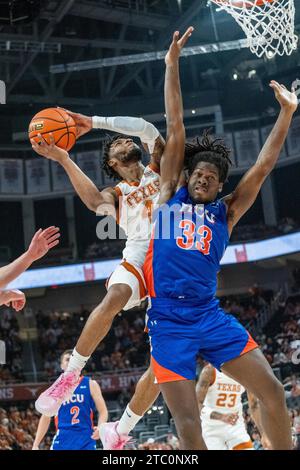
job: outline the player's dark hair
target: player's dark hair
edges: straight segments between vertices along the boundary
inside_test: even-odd
[[[101,167],[104,171],[106,175],[110,178],[121,181],[122,177],[109,165],[110,155],[110,150],[113,143],[117,140],[122,138],[126,138],[126,136],[122,135],[117,135],[111,136],[107,135],[107,139],[104,144],[103,152],[103,156],[101,164]]]
[[[210,133],[210,129],[204,131],[201,138],[198,137],[191,142],[185,144],[185,167],[190,177],[198,163],[202,161],[214,164],[218,169],[220,182],[225,182],[227,179],[229,168],[232,163],[229,156],[232,151],[226,146],[222,139],[213,139]]]
[[[60,361],[62,361],[65,355],[69,354],[71,355],[73,351],[72,349],[68,349],[66,350],[62,353],[60,357]]]

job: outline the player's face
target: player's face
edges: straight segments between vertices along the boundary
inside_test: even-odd
[[[115,140],[112,144],[110,148],[110,161],[122,164],[125,164],[140,161],[142,157],[142,151],[140,147],[130,138],[122,138]]]
[[[206,162],[199,162],[193,172],[189,179],[188,183],[188,187],[189,193],[193,200],[197,203],[203,203],[201,204],[209,203],[215,200],[219,191],[222,190],[222,184],[219,180],[219,173],[218,169],[214,164]]]
[[[63,371],[67,371],[66,370],[68,366],[71,355],[72,354],[65,354],[62,359],[61,362],[61,368]]]

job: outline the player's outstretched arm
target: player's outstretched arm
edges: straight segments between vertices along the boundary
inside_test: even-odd
[[[243,177],[234,192],[223,199],[228,208],[227,213],[228,227],[230,232],[240,219],[252,205],[255,201],[264,181],[274,168],[278,159],[282,148],[286,139],[293,115],[297,109],[298,105],[297,97],[293,89],[291,92],[275,81],[271,81],[270,85],[273,89],[276,97],[281,107],[281,111],[272,131],[265,143],[260,153],[256,162]]]
[[[15,279],[27,269],[28,269],[33,262],[42,257],[52,248],[56,246],[59,242],[60,233],[59,232],[59,228],[52,226],[44,230],[40,229],[36,232],[31,241],[29,248],[25,253],[8,265],[0,268],[0,290]]]
[[[210,365],[206,365],[202,370],[198,379],[196,386],[196,393],[199,409],[200,414],[209,388],[212,383],[213,383],[214,379],[214,370],[212,366]]]
[[[90,386],[91,394],[97,410],[98,414],[98,421],[97,426],[94,427],[94,431],[92,435],[92,439],[96,440],[100,439],[99,432],[99,426],[104,423],[108,422],[108,411],[99,385],[95,380],[91,380],[90,382]]]
[[[42,441],[47,433],[50,425],[51,419],[51,417],[46,416],[42,415],[39,421],[35,439],[33,445],[32,450],[39,450],[39,446]]]
[[[39,143],[36,143],[32,138],[31,142],[33,150],[41,156],[59,163],[64,169],[68,175],[74,189],[87,208],[99,214],[114,214],[118,199],[117,193],[115,192],[113,188],[108,188],[102,191],[100,191],[92,181],[84,173],[69,156],[67,151],[56,146],[52,134],[50,134],[50,145],[39,135]]]
[[[99,129],[106,130],[134,137],[138,137],[141,141],[145,149],[150,155],[150,162],[159,170],[160,161],[165,143],[163,138],[155,126],[151,123],[142,118],[126,116],[116,116],[112,117],[96,116],[92,117],[73,112],[69,110],[61,108],[74,119],[77,131],[77,138],[79,138],[88,132],[93,129]]]
[[[179,59],[181,51],[187,41],[193,32],[193,28],[190,26],[180,39],[178,30],[174,33],[172,42],[165,58],[166,69],[165,74],[165,87],[164,91],[167,128],[167,134],[166,143],[160,165],[161,176],[160,183],[160,196],[159,203],[162,204],[169,200],[175,193],[183,167],[184,161],[185,131],[183,120],[183,109],[180,80],[179,71]]]

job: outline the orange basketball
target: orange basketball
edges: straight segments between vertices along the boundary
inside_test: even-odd
[[[39,140],[37,134],[41,134],[44,140],[49,144],[50,142],[49,133],[52,133],[57,146],[68,151],[73,147],[76,141],[76,126],[72,117],[68,115],[65,111],[59,108],[48,108],[41,111],[34,116],[30,122],[28,131],[29,139],[34,139],[38,144]]]

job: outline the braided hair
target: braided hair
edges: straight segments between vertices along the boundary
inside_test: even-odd
[[[202,161],[214,164],[218,168],[219,174],[219,179],[222,183],[226,181],[228,176],[229,168],[232,163],[229,156],[232,151],[226,147],[222,139],[213,139],[210,134],[210,129],[203,131],[202,138],[197,137],[194,141],[185,145],[185,167],[189,177],[193,173],[198,163]]]

